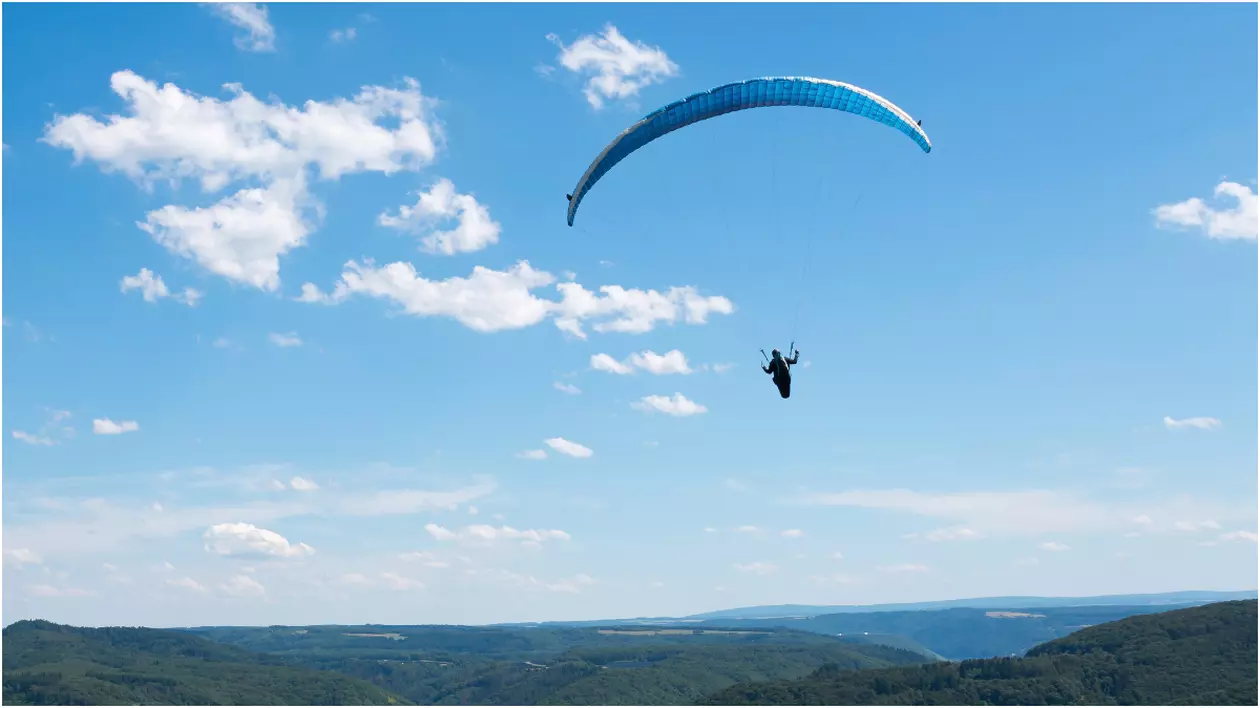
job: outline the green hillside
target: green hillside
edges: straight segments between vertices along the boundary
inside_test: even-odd
[[[3,629],[3,702],[9,705],[65,704],[84,705],[380,705],[406,702],[366,682],[336,674],[283,665],[280,660],[173,631],[138,628],[77,628],[40,621],[21,621]]]
[[[828,665],[803,679],[740,684],[707,697],[705,705],[915,705],[938,704],[969,705],[1257,705],[1257,601],[1228,602],[1130,618],[1091,627],[1031,649],[1025,657],[978,660],[856,672]]]
[[[443,664],[424,662],[354,660],[323,663],[323,667],[367,680],[417,703],[477,705],[670,705],[691,704],[714,692],[739,682],[803,677],[824,665],[836,665],[850,670],[896,666],[923,662],[920,655],[880,646],[864,646],[833,642],[827,644],[685,645],[678,644],[615,648],[578,648],[544,662],[499,661]]]

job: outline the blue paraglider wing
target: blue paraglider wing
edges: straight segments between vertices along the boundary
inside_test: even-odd
[[[572,227],[577,209],[587,192],[615,165],[630,154],[652,141],[675,130],[704,120],[735,111],[766,106],[793,106],[832,109],[859,115],[891,127],[907,135],[926,153],[931,151],[931,142],[920,126],[904,111],[889,101],[867,90],[848,84],[832,80],[804,77],[766,77],[731,83],[697,93],[653,111],[618,135],[596,158],[579,181],[569,200],[567,222]]]

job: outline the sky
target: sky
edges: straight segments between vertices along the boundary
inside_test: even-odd
[[[759,603],[859,604],[973,597],[1253,589],[1257,579],[1257,11],[1255,5],[383,5],[7,4],[3,14],[3,618],[101,625],[465,623],[672,616]],[[607,143],[649,110],[714,85],[767,75],[806,75],[851,82],[887,98],[924,123],[931,154],[887,126],[837,111],[769,107],[722,116],[672,133],[632,154],[595,185],[569,228],[564,197]],[[791,399],[778,397],[758,350],[799,348]]]

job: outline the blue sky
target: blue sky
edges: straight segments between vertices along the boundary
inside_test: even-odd
[[[32,616],[79,624],[486,622],[679,614],[758,603],[873,603],[1005,594],[1067,595],[1256,587],[1256,8],[1252,5],[843,6],[109,5],[6,6],[3,90],[4,622]],[[595,187],[568,229],[563,198],[607,141],[651,108],[720,83],[766,75],[814,75],[858,84],[921,118],[935,148],[929,156],[889,128],[831,111],[763,108],[680,129],[629,157]],[[760,350],[795,339],[803,356],[786,402],[758,369]]]

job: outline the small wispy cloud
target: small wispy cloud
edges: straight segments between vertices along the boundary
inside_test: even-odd
[[[802,529],[787,529],[780,532],[780,536],[784,538],[800,538],[805,535]]]
[[[1194,417],[1182,419],[1175,419],[1165,415],[1163,421],[1165,426],[1170,429],[1181,429],[1190,428],[1204,430],[1211,430],[1221,426],[1221,420],[1210,417]]]
[[[1219,530],[1221,527],[1217,521],[1211,519],[1199,521],[1176,521],[1173,526],[1174,530],[1182,532],[1198,532],[1210,530]]]
[[[577,395],[581,394],[581,389],[574,385],[562,382],[554,382],[553,387],[559,391],[571,395]]]
[[[887,573],[915,573],[926,572],[929,570],[928,566],[920,564],[905,563],[903,564],[883,565],[876,568],[877,571]]]
[[[290,332],[286,333],[269,333],[269,341],[275,346],[285,348],[302,346],[303,342],[296,332]]]
[[[226,20],[244,32],[237,35],[234,40],[236,46],[244,51],[259,52],[274,52],[275,31],[269,20],[267,7],[263,4],[245,3],[218,3],[209,5],[211,12]]]
[[[964,540],[974,540],[983,538],[983,535],[976,531],[965,527],[956,527],[952,528],[944,528],[936,529],[925,534],[924,538],[929,541],[934,542],[940,542]]]
[[[334,43],[343,43],[353,41],[357,35],[357,31],[355,27],[347,27],[332,30],[329,34],[329,39]]]
[[[533,450],[528,450],[517,453],[516,457],[520,459],[533,460],[543,460],[547,458],[547,452],[538,448]]]
[[[196,306],[203,296],[202,292],[190,287],[172,295],[168,287],[160,276],[145,268],[141,268],[138,274],[131,276],[125,276],[120,283],[120,292],[126,293],[132,290],[139,290],[144,301],[154,303],[163,298],[172,297],[177,301],[192,307]]]
[[[693,370],[688,363],[686,357],[680,350],[674,349],[662,355],[650,350],[633,353],[622,362],[605,353],[600,353],[590,356],[590,369],[621,375],[628,375],[640,370],[657,375],[682,374],[692,374]]]
[[[568,456],[578,458],[588,458],[593,456],[593,450],[585,446],[575,442],[567,440],[561,437],[545,439],[544,443],[558,453]]]
[[[758,575],[767,575],[777,571],[777,567],[773,564],[762,562],[753,562],[749,563],[738,563],[733,565],[734,569],[742,573],[746,573]]]
[[[1059,542],[1051,541],[1040,543],[1038,547],[1043,550],[1053,552],[1064,552],[1070,550],[1070,546]]]

